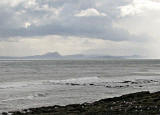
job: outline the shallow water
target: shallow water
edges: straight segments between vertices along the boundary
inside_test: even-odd
[[[0,62],[0,112],[20,109],[32,107],[36,107],[52,105],[58,104],[59,105],[64,105],[74,103],[92,102],[99,99],[118,96],[124,94],[140,91],[148,90],[153,92],[160,90],[160,60],[57,60],[59,61],[53,60],[4,60]]]

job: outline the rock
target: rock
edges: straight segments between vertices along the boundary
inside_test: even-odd
[[[2,112],[2,115],[8,115],[8,113],[6,112]]]
[[[124,81],[121,83],[130,83],[132,81]]]
[[[93,103],[76,104],[72,104],[65,106],[52,106],[46,107],[34,108],[26,109],[22,111],[20,111],[10,112],[14,115],[158,115],[160,112],[160,100],[159,95],[160,97],[160,92],[151,93],[147,91],[143,91],[145,92],[141,92],[129,94],[118,97],[111,98],[105,99],[100,100]],[[4,111],[2,115],[8,115]]]

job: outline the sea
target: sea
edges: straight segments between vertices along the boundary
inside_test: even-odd
[[[86,102],[89,103],[102,99],[115,97],[130,93],[145,91],[155,92],[160,90],[160,60],[138,59],[129,59],[115,60],[111,59],[105,60],[99,59],[101,60],[1,60],[0,63],[0,113],[3,112],[19,110],[30,108],[40,107],[44,106],[61,105],[73,104],[82,103]]]

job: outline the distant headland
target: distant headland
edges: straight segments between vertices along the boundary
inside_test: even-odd
[[[138,59],[142,57],[138,55],[124,56],[118,56],[102,55],[86,55],[82,54],[68,55],[62,55],[57,52],[48,52],[48,53],[40,55],[36,55],[28,56],[21,57],[7,56],[0,56],[0,58],[1,60],[5,59],[3,60],[8,59],[8,60],[11,59],[11,60],[14,59],[12,60],[16,59],[14,60],[19,59],[34,59],[32,60],[37,59],[44,60],[51,59],[49,60],[56,59],[61,59],[59,60],[63,59],[61,60],[66,59]]]

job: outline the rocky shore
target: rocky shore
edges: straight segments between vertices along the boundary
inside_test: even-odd
[[[105,99],[100,100],[93,103],[74,104],[69,105],[65,106],[58,106],[58,105],[46,107],[35,108],[25,109],[21,111],[8,112],[8,113],[3,112],[2,115],[10,115],[8,114],[17,115],[160,115],[160,92],[151,93],[146,91],[145,92],[141,92],[130,94],[125,95],[118,97],[111,98]]]

